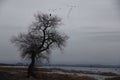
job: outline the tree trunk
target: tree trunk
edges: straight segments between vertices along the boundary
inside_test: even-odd
[[[31,57],[31,62],[29,66],[28,67],[27,75],[29,79],[30,76],[35,77],[34,69],[35,65],[34,67],[35,63],[35,55],[33,53]]]

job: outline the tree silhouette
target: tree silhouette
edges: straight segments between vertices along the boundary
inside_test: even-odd
[[[21,53],[22,58],[23,58],[27,59],[31,61],[30,65],[28,67],[28,77],[32,76],[35,77],[34,71],[35,63],[38,60],[42,62],[44,60],[49,60],[49,55],[54,48],[58,48],[63,49],[61,48],[65,47],[65,44],[68,38],[68,36],[64,34],[59,32],[57,29],[58,27],[61,23],[61,19],[59,17],[51,15],[52,14],[44,14],[40,13],[36,15],[35,16],[35,20],[29,28],[27,33],[21,33],[17,36],[12,37],[12,38],[11,42],[15,44],[18,47],[22,54]]]

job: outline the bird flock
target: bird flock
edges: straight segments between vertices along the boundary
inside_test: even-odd
[[[49,9],[47,10],[51,13],[49,14],[54,13],[61,10],[66,7],[67,9],[67,13],[66,17],[69,18],[71,13],[72,13],[72,12],[74,8],[78,8],[80,6],[76,4],[71,3],[73,4],[66,5],[65,7],[61,8]],[[78,1],[79,1],[80,0],[78,0]],[[77,3],[78,3],[78,2],[77,1]]]

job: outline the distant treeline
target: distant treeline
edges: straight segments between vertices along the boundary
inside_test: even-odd
[[[0,66],[16,66],[14,64],[10,64],[0,63]]]
[[[58,67],[88,67],[93,68],[91,67],[96,68],[120,68],[120,65],[107,65],[93,64],[75,64],[77,65],[73,64],[75,65],[71,64],[39,64],[35,65],[38,67],[45,66],[49,66],[47,67],[51,66],[55,67],[53,66]],[[9,64],[5,63],[0,63],[0,66],[28,66],[28,64],[22,63]]]
[[[120,68],[120,65],[106,65],[94,64],[90,65],[92,64],[78,64],[74,65],[70,64],[48,64],[50,65],[46,64],[48,65],[42,65],[45,66],[56,66],[60,67],[58,66],[63,67],[91,67],[95,68],[93,67],[98,68]]]
[[[27,66],[25,64],[21,63],[10,64],[4,63],[0,63],[0,66]]]

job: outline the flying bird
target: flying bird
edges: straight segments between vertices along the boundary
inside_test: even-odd
[[[77,7],[76,6],[68,5],[69,8],[70,6],[69,12],[68,10],[67,18],[69,18],[69,16],[73,8]]]
[[[71,7],[68,12],[67,17],[68,19],[69,17],[69,16],[72,10],[72,7]]]
[[[74,7],[75,8],[79,6],[73,5],[67,5],[68,8],[69,6],[68,15],[67,13],[67,17],[68,19],[70,15]]]

